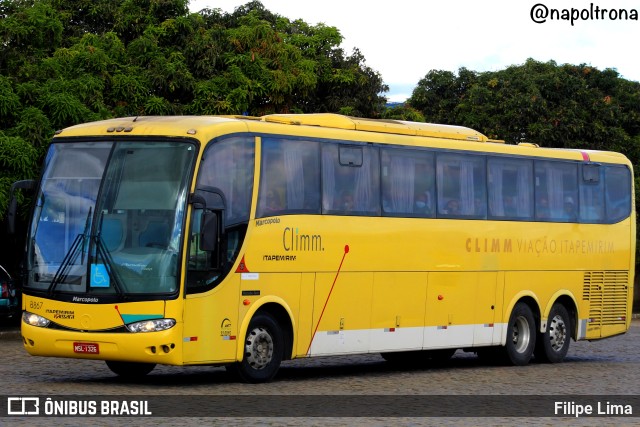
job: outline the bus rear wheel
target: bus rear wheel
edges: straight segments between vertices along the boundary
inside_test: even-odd
[[[523,302],[519,302],[515,306],[511,314],[507,328],[507,338],[504,350],[507,360],[514,365],[521,366],[528,364],[533,356],[536,339],[536,333],[535,320],[531,308]]]
[[[107,367],[114,373],[121,377],[126,378],[138,378],[146,376],[148,374],[155,368],[156,364],[150,363],[129,362],[111,361],[106,361]]]
[[[536,344],[535,354],[536,360],[551,363],[558,363],[563,361],[569,349],[571,336],[571,321],[567,309],[561,304],[557,303],[553,305],[549,315],[547,327],[545,333],[539,334]]]
[[[253,383],[267,382],[273,379],[278,371],[283,357],[283,334],[279,325],[271,316],[265,313],[257,313],[251,321],[248,328],[244,343],[244,354],[241,362],[237,362],[227,367],[232,373],[237,375],[242,381]]]

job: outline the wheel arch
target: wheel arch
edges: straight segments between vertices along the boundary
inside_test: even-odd
[[[284,343],[283,360],[290,360],[292,356],[294,341],[294,319],[291,310],[288,306],[282,299],[273,297],[274,298],[267,298],[254,302],[251,309],[245,315],[242,321],[239,333],[238,345],[236,351],[236,359],[241,362],[244,352],[244,338],[246,335],[249,324],[255,315],[259,313],[264,313],[270,315],[278,324],[281,327],[284,339]]]
[[[533,314],[534,320],[537,324],[535,327],[537,331],[541,322],[541,312],[539,302],[536,296],[532,293],[523,292],[516,295],[510,302],[505,311],[504,323],[507,324],[516,305],[521,302],[529,306]],[[507,337],[507,329],[506,326],[503,330],[501,340],[501,345],[505,345]]]
[[[568,293],[565,291],[559,291],[555,294],[554,294],[545,308],[544,314],[540,326],[540,332],[542,333],[546,332],[548,316],[552,308],[556,303],[563,305],[569,314],[571,336],[575,341],[577,338],[578,310],[576,301],[573,295]]]

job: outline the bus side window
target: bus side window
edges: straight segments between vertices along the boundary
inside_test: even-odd
[[[435,204],[433,196],[435,187],[435,176],[433,162],[434,154],[426,151],[394,149],[382,149],[382,200],[383,214],[393,216],[433,217]]]
[[[490,157],[488,161],[488,183],[489,209],[491,217],[525,220],[533,217],[533,165],[530,160],[526,160],[495,157]]]
[[[322,186],[323,190],[322,207],[323,213],[345,215],[370,215],[377,216],[380,212],[380,182],[379,175],[380,167],[378,149],[366,146],[352,146],[331,144],[323,146],[322,153]],[[362,156],[357,155],[358,151]],[[343,149],[342,154],[339,149]]]
[[[606,204],[607,222],[617,222],[629,216],[631,209],[631,175],[629,171],[626,167],[614,166],[608,166],[605,168],[606,196]]]
[[[319,147],[318,143],[313,141],[303,141],[281,140],[263,137],[262,150],[261,179],[256,217],[263,217],[293,213],[320,213],[320,188]]]
[[[590,223],[596,223],[604,221],[604,188],[603,167],[597,164],[583,164],[581,168],[582,172],[580,182],[580,205],[579,214],[581,222]]]
[[[226,226],[244,223],[248,221],[249,217],[253,187],[254,159],[254,138],[241,136],[223,139],[207,147],[200,169],[197,186],[202,187],[214,187],[221,190],[225,198],[226,203],[225,210],[225,222]]]
[[[577,177],[577,163],[541,160],[535,162],[535,185],[536,207],[536,219],[545,221],[549,220],[551,221],[568,222],[577,221],[578,184]]]
[[[484,218],[486,211],[486,178],[485,157],[476,155],[438,154],[436,160],[437,204],[439,217],[457,217]]]
[[[189,237],[188,258],[188,269],[196,271],[207,271],[210,267],[210,254],[200,249],[201,218],[203,213],[203,209],[199,208],[193,210],[191,226],[191,233]]]

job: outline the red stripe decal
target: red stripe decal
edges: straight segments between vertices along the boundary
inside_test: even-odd
[[[330,289],[316,325],[309,344],[306,354],[309,354],[312,343],[316,334],[324,313],[332,292],[336,283],[338,277],[340,273],[344,260],[350,249],[348,245],[345,245],[344,249],[344,253],[335,276],[333,283]]]

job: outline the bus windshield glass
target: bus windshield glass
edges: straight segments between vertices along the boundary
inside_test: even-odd
[[[174,293],[178,290],[178,258],[182,236],[187,193],[187,180],[190,176],[196,147],[189,143],[132,141],[115,143],[106,141],[79,143],[54,143],[47,154],[43,178],[37,194],[28,247],[28,280],[25,287],[35,290],[47,291],[51,294],[63,293],[101,295],[159,294]]]

